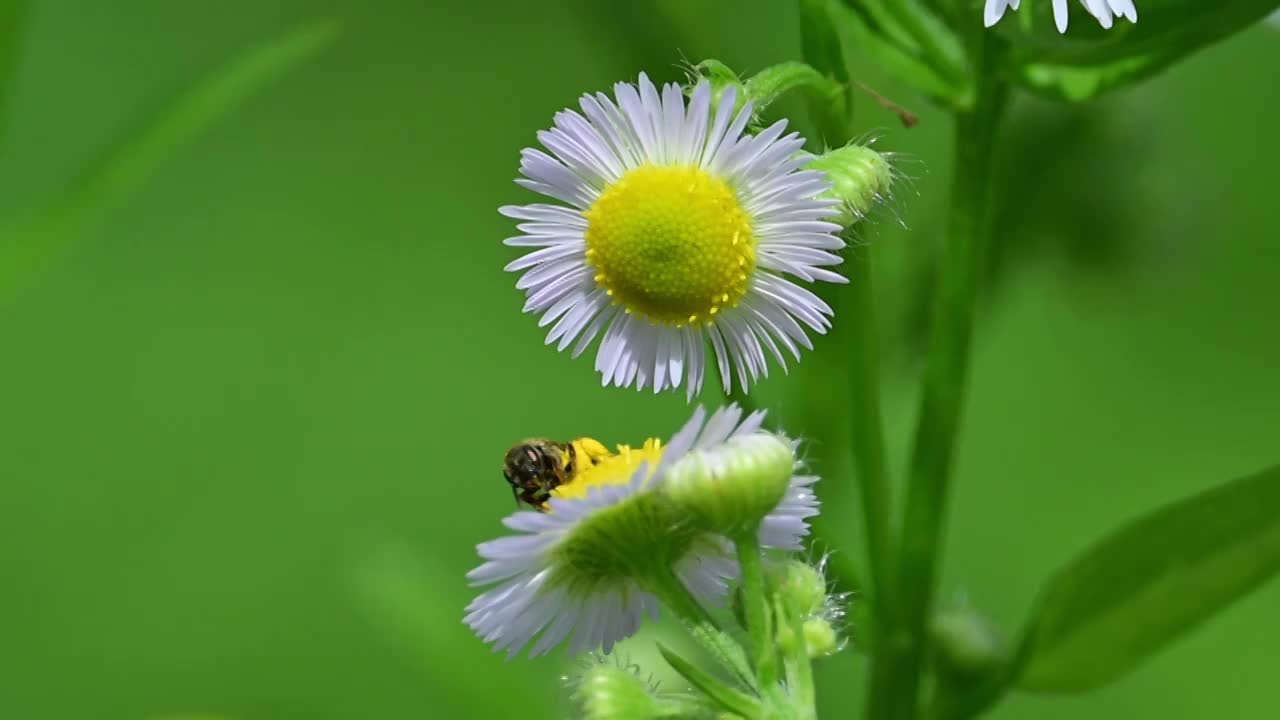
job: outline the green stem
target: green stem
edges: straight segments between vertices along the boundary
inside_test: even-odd
[[[787,682],[797,720],[816,720],[816,689],[813,677],[812,661],[809,655],[804,633],[804,618],[798,615],[789,615],[778,602],[777,617],[779,623],[789,622],[793,638],[790,650],[786,652],[784,659]]]
[[[746,627],[751,640],[752,657],[762,689],[767,690],[776,686],[778,678],[778,668],[769,607],[768,593],[764,579],[762,554],[756,530],[745,534],[734,540],[741,572],[741,594]]]
[[[756,100],[756,112],[760,111],[780,96],[793,89],[807,90],[814,102],[820,102],[828,105],[842,103],[845,87],[806,63],[791,61],[767,67],[744,82],[748,96]]]
[[[721,630],[719,625],[706,609],[701,605],[684,584],[674,573],[670,571],[647,578],[642,587],[657,596],[661,603],[687,623],[696,626],[702,625],[717,631]]]
[[[938,285],[934,301],[931,340],[907,492],[898,563],[897,599],[900,608],[885,651],[885,663],[873,677],[870,716],[886,720],[909,720],[916,717],[925,651],[926,625],[932,605],[953,457],[964,403],[970,341],[982,259],[995,132],[1004,107],[1008,87],[996,76],[995,57],[996,49],[977,34],[975,41],[977,78],[980,85],[974,110],[955,115],[951,204],[946,247],[939,270]]]
[[[836,331],[842,339],[842,347],[848,362],[847,374],[850,397],[850,439],[856,485],[860,495],[862,514],[859,524],[864,530],[870,574],[872,613],[878,627],[892,608],[890,566],[892,543],[890,523],[891,509],[881,407],[878,336],[872,280],[872,247],[863,246],[848,254],[847,267],[850,283],[839,289],[836,300],[840,322]],[[832,31],[822,0],[801,0],[803,54],[807,62],[830,74],[846,87],[852,84],[838,39]],[[850,104],[814,106],[815,122],[828,138],[842,145],[854,135]]]
[[[892,538],[890,525],[891,507],[881,409],[879,360],[872,275],[873,269],[871,248],[867,245],[850,253],[846,265],[851,282],[837,292],[837,309],[845,326],[843,351],[848,363],[850,439],[856,482],[862,506],[861,524],[865,533],[873,604],[878,617],[890,612]]]

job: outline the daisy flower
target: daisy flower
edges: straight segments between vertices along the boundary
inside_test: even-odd
[[[542,655],[568,639],[573,654],[601,647],[607,654],[616,642],[635,633],[645,617],[657,617],[661,598],[692,596],[702,603],[721,604],[738,571],[730,544],[723,536],[710,532],[665,493],[667,478],[687,475],[690,462],[732,470],[719,479],[726,484],[735,478],[748,485],[758,481],[760,458],[776,467],[776,447],[780,444],[792,453],[791,442],[761,429],[763,411],[743,417],[740,408],[731,405],[708,418],[700,407],[666,445],[652,439],[639,448],[619,447],[619,451],[552,491],[548,512],[517,511],[502,521],[515,534],[478,545],[484,563],[467,575],[473,586],[493,586],[469,604],[464,622],[486,641],[513,656],[528,646],[530,655]],[[817,477],[795,474],[794,455],[781,476],[769,481],[785,488],[758,528],[761,546],[795,551],[808,531],[807,518],[818,513],[818,502],[810,489]]]
[[[1125,17],[1132,23],[1137,23],[1137,11],[1133,0],[1080,0],[1080,2],[1090,14],[1095,17],[1104,29],[1110,29],[1116,17]],[[984,15],[984,23],[988,28],[1000,20],[1007,8],[1018,9],[1020,0],[986,0]],[[1060,33],[1066,33],[1069,11],[1068,0],[1053,0],[1053,7],[1055,22]]]
[[[826,333],[834,310],[795,280],[846,283],[846,278],[828,268],[841,263],[840,226],[827,220],[838,213],[838,202],[822,197],[829,187],[822,172],[802,169],[811,157],[801,151],[804,140],[780,121],[754,136],[745,132],[754,108],[748,101],[736,113],[737,89],[730,86],[714,104],[709,80],[699,80],[687,99],[677,83],[658,88],[642,73],[638,85],[616,83],[613,98],[601,93],[582,95],[580,109],[557,112],[552,129],[537,134],[546,150],[524,149],[518,184],[559,202],[502,207],[499,212],[518,221],[521,235],[507,239],[506,245],[534,249],[504,268],[523,273],[515,285],[527,294],[524,311],[540,315],[539,326],[553,325],[545,341],[579,356],[599,335],[595,366],[605,385],[660,391],[686,384],[689,399],[700,391],[709,360],[706,346],[709,341],[726,392],[735,372],[741,389],[768,373],[768,354],[786,369],[785,351],[799,361],[800,347],[812,348],[807,332]]]

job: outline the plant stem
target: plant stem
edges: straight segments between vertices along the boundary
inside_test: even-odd
[[[971,112],[957,113],[954,128],[951,203],[946,246],[940,267],[933,311],[930,351],[925,371],[920,412],[910,470],[897,570],[897,595],[900,610],[886,648],[886,661],[874,678],[869,716],[886,720],[909,720],[916,717],[925,651],[926,626],[932,605],[952,464],[964,402],[970,342],[983,253],[994,138],[1008,90],[995,71],[995,48],[976,34],[974,69],[979,86],[976,105]]]
[[[761,687],[766,691],[776,686],[778,678],[778,668],[770,614],[769,597],[763,574],[763,563],[757,530],[740,535],[734,541],[742,577],[741,594],[746,627],[751,640],[752,658]]]
[[[847,363],[847,377],[850,396],[850,441],[855,477],[863,512],[860,524],[865,533],[874,624],[873,633],[892,609],[890,563],[892,553],[891,512],[881,407],[878,336],[872,280],[872,251],[869,244],[849,253],[846,266],[850,283],[837,291],[836,302],[840,323],[837,329]],[[806,62],[829,74],[847,88],[851,87],[852,80],[845,65],[839,39],[832,31],[824,4],[819,0],[801,0],[803,54]],[[851,102],[846,92],[843,103],[812,104],[815,123],[831,143],[843,144],[853,137]]]
[[[692,625],[703,625],[718,631],[719,625],[706,609],[702,606],[678,577],[672,571],[664,574],[647,578],[643,585],[645,589],[653,593],[668,608],[684,621]]]
[[[794,701],[793,706],[798,720],[816,720],[816,690],[813,677],[812,661],[809,655],[804,633],[804,618],[798,615],[790,616],[779,604],[777,611],[778,622],[789,622],[794,640],[790,650],[786,652],[784,660],[788,687]]]
[[[850,283],[837,291],[837,309],[846,328],[843,351],[848,363],[850,442],[856,482],[862,506],[861,523],[865,532],[873,603],[878,617],[890,611],[892,582],[890,564],[892,553],[891,506],[881,412],[879,360],[872,276],[873,266],[870,247],[861,247],[850,253],[846,265]]]

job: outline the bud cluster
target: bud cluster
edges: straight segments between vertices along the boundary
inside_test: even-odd
[[[774,591],[779,631],[778,641],[785,651],[798,651],[802,648],[809,658],[825,657],[839,651],[844,646],[839,627],[844,615],[845,595],[831,592],[823,572],[823,563],[812,564],[792,558],[774,564],[770,569],[770,584]]]

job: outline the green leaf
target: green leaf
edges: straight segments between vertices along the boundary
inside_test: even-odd
[[[972,102],[971,88],[957,83],[945,77],[912,51],[891,41],[885,30],[876,25],[874,18],[857,0],[828,0],[826,9],[831,25],[849,47],[863,51],[896,78],[953,107],[963,107]]]
[[[1081,692],[1104,686],[1140,665],[1146,658],[1280,572],[1280,470],[1278,466],[1167,506],[1117,531],[1053,576],[1044,590],[1035,613],[1026,630],[1015,674],[1018,688],[1041,692]]]
[[[90,223],[146,181],[163,162],[235,109],[253,94],[323,49],[337,35],[338,23],[326,20],[306,23],[262,45],[251,48],[213,72],[151,120],[139,132],[120,144],[101,164],[90,169],[43,214],[23,222],[0,226],[0,301],[15,281],[47,264],[81,234]]]
[[[1225,38],[1255,23],[1280,7],[1280,0],[1225,0],[1221,2],[1204,2],[1200,0],[1147,0],[1141,4],[1139,22],[1134,25],[1120,19],[1110,31],[1103,31],[1089,18],[1078,12],[1067,34],[1058,34],[1048,14],[1047,3],[1042,3],[1038,13],[1030,12],[1019,16],[1020,21],[1000,27],[1013,49],[1011,56],[1016,75],[1028,89],[1056,98],[1074,101],[1089,99],[1104,92],[1138,82],[1159,72],[1196,51]]]
[[[759,701],[749,695],[727,685],[661,643],[657,643],[659,650],[667,663],[695,687],[724,708],[745,718],[760,717],[762,709]]]

